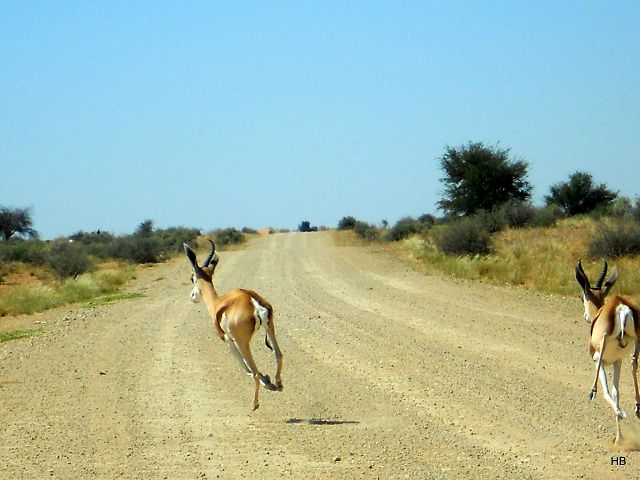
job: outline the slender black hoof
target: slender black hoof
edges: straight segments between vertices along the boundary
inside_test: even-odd
[[[592,389],[589,394],[589,400],[592,401],[595,397],[596,393],[596,389]]]
[[[278,382],[276,383],[277,389],[277,391],[281,392],[282,390],[283,392],[283,384],[282,382]]]
[[[279,389],[272,383],[271,382],[269,375],[265,375],[261,378],[260,382],[262,386],[271,391],[276,391]]]
[[[635,411],[636,417],[640,418],[640,404],[636,404],[635,409]]]

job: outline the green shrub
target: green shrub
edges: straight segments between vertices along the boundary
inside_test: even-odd
[[[135,235],[124,237],[118,237],[109,247],[107,251],[107,257],[122,260],[129,261],[135,263],[154,263],[159,261],[162,252],[160,240],[156,237],[144,237]]]
[[[61,277],[71,277],[79,275],[95,268],[94,264],[80,246],[74,243],[64,242],[57,242],[51,249],[47,257],[46,264]]]
[[[216,246],[224,246],[244,243],[246,239],[242,232],[234,228],[228,228],[216,231],[214,235]]]
[[[538,211],[531,203],[517,200],[512,200],[502,205],[499,210],[507,226],[511,228],[523,228],[533,226],[535,222]]]
[[[639,222],[640,222],[640,196],[638,197],[637,197],[635,201],[635,205],[632,211],[632,215],[635,220]]]
[[[607,212],[608,216],[615,218],[629,218],[633,217],[634,211],[631,199],[628,197],[623,196],[619,196],[611,202],[611,203],[608,207]]]
[[[487,211],[481,210],[472,217],[470,217],[466,220],[473,220],[479,224],[484,229],[491,234],[498,232],[506,228],[507,224],[503,211],[496,209],[497,210]]]
[[[356,221],[354,228],[354,233],[361,238],[368,240],[374,240],[377,238],[378,232],[377,228],[365,222],[361,221]]]
[[[562,210],[559,206],[555,205],[550,205],[545,207],[544,207],[537,210],[534,220],[534,226],[539,227],[550,227],[554,226],[559,219],[563,218]]]
[[[466,256],[467,255],[482,255],[490,253],[490,234],[482,220],[476,217],[472,217],[459,220],[443,226],[435,236],[434,240],[438,248],[443,252],[448,255]]]
[[[391,241],[399,241],[404,239],[414,234],[421,232],[422,228],[421,224],[417,220],[410,216],[399,219],[389,231],[388,236]]]
[[[311,224],[309,221],[305,220],[300,223],[298,227],[298,231],[303,232],[314,232],[318,230],[319,229],[315,226],[311,226]]]
[[[417,220],[420,224],[421,225],[423,230],[426,228],[429,228],[435,225],[437,220],[435,216],[430,214],[424,214],[420,216],[419,216]]]
[[[13,261],[33,264],[36,265],[45,265],[47,256],[47,243],[35,239],[27,240],[19,238],[12,238],[6,241],[0,241],[0,262],[4,263],[8,263]]]
[[[155,230],[151,238],[155,238],[159,243],[159,250],[158,257],[161,258],[173,253],[183,253],[183,243],[193,244],[200,233],[199,229],[180,227],[171,227],[171,228]]]
[[[619,220],[615,221],[604,221],[597,224],[595,232],[588,247],[590,257],[614,258],[623,256],[640,254],[640,224],[631,220]]]
[[[338,223],[338,228],[339,230],[343,230],[354,229],[357,220],[352,216],[344,216]]]

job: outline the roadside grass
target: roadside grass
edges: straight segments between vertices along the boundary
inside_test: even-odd
[[[134,267],[129,265],[121,265],[116,268],[112,267],[81,275],[74,279],[69,279],[62,281],[55,281],[40,285],[24,285],[6,286],[0,289],[0,316],[24,314],[31,314],[70,303],[84,302],[107,295],[115,295],[124,284],[134,277]]]
[[[0,332],[0,343],[7,341],[14,340],[22,338],[27,338],[38,334],[40,330],[13,330],[15,331],[4,332]]]
[[[602,269],[602,259],[588,258],[588,246],[596,228],[596,223],[588,217],[574,218],[560,220],[555,227],[507,229],[494,234],[491,241],[492,253],[488,255],[462,256],[448,256],[437,249],[432,235],[437,227],[422,235],[415,235],[399,242],[383,243],[384,247],[397,255],[417,260],[421,269],[433,274],[443,274],[466,279],[483,281],[495,285],[512,286],[559,295],[577,296],[579,292],[576,284],[574,270],[578,260],[582,259],[583,266],[593,279]],[[619,274],[614,292],[624,295],[640,295],[640,256],[628,256],[609,260],[610,267],[617,266]],[[347,235],[342,231],[339,236],[334,237],[337,245],[356,244],[363,243],[351,232]]]
[[[119,293],[111,294],[100,296],[88,301],[87,304],[91,306],[98,306],[111,304],[119,301],[128,300],[145,297],[142,293],[133,292],[131,293]]]

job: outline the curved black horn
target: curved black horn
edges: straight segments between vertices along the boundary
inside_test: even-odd
[[[211,250],[208,256],[205,260],[202,266],[205,268],[208,266],[214,256],[215,252],[215,246],[214,242],[210,239],[208,239],[211,245]]]
[[[603,268],[601,273],[594,287],[594,289],[601,289],[602,285],[603,282],[607,272],[608,266],[606,259],[603,259]]]

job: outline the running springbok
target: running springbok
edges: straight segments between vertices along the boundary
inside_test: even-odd
[[[622,439],[620,428],[620,420],[626,418],[626,413],[619,408],[619,383],[622,359],[633,352],[632,363],[632,372],[635,390],[636,416],[640,418],[640,394],[637,377],[640,331],[639,307],[629,299],[619,296],[607,297],[617,278],[617,268],[613,268],[609,279],[603,284],[608,268],[607,262],[603,259],[603,269],[593,288],[580,262],[575,268],[575,276],[583,291],[584,318],[591,323],[589,353],[596,363],[596,371],[593,385],[588,398],[593,401],[597,391],[597,382],[599,377],[603,390],[604,397],[613,409],[616,416],[616,434],[615,443],[619,443]],[[613,386],[611,394],[609,392],[605,367],[613,363]]]
[[[218,337],[229,345],[231,352],[240,363],[246,374],[253,377],[255,381],[255,391],[253,405],[253,411],[259,407],[259,389],[260,385],[272,391],[283,391],[281,375],[283,357],[278,345],[275,335],[272,306],[262,297],[254,291],[242,289],[236,289],[222,295],[218,295],[212,282],[212,277],[218,262],[218,257],[215,253],[215,243],[209,239],[211,250],[203,264],[199,266],[193,249],[185,243],[184,248],[192,267],[191,279],[193,286],[191,293],[191,301],[196,303],[202,298],[213,321]],[[276,363],[275,386],[271,381],[269,376],[261,374],[257,367],[250,350],[250,343],[254,333],[262,325],[266,330],[265,343],[275,353]]]

